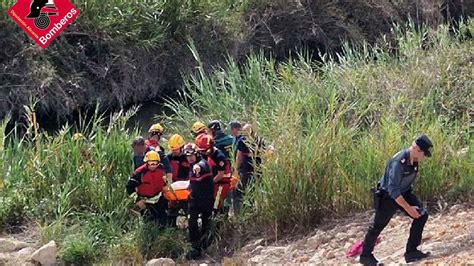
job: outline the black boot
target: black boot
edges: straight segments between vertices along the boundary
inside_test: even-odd
[[[198,259],[201,255],[201,251],[198,249],[194,249],[194,248],[190,250],[186,255],[186,259],[189,260],[194,260]]]
[[[406,252],[404,255],[407,264],[408,263],[413,262],[421,260],[430,256],[432,254],[429,252],[424,252],[417,250],[413,250],[415,251]]]
[[[372,266],[381,265],[373,255],[374,254],[369,254],[371,255],[360,255],[359,262],[364,265],[368,266]]]

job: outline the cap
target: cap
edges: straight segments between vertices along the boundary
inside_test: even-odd
[[[423,134],[415,140],[416,145],[424,152],[425,156],[430,157],[431,157],[431,153],[430,148],[434,147],[430,139],[424,134]]]
[[[229,123],[230,129],[241,129],[242,127],[241,123],[238,121],[232,121]]]

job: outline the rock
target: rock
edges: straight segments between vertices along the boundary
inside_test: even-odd
[[[309,238],[306,243],[307,245],[312,247],[312,248],[316,249],[322,244],[322,240],[321,240],[320,236],[314,236],[310,238]]]
[[[286,253],[288,251],[288,247],[280,247],[276,246],[278,247],[269,247],[261,252],[262,255],[280,255]]]
[[[310,258],[308,256],[304,255],[303,256],[297,257],[295,260],[296,263],[303,263],[308,262]]]
[[[0,252],[12,252],[27,247],[28,245],[27,243],[11,239],[0,238]]]
[[[263,246],[257,246],[251,253],[252,257],[253,256],[260,254],[264,248]]]
[[[154,259],[147,262],[146,265],[147,266],[161,266],[174,265],[176,264],[172,259],[168,258],[157,258],[159,259]]]
[[[334,252],[330,250],[331,251],[329,251],[326,253],[325,258],[330,260],[331,259],[335,258],[335,256]]]
[[[242,247],[241,251],[244,252],[250,252],[255,249],[255,248],[264,244],[265,240],[262,238],[257,240],[252,243],[245,245],[247,246]]]
[[[48,243],[37,250],[31,255],[31,259],[36,262],[38,262],[42,265],[44,266],[53,265],[55,264],[56,260],[57,247],[55,241],[53,240]]]
[[[339,242],[343,241],[347,239],[347,235],[345,233],[341,232],[339,234],[338,232],[335,236],[335,240],[338,242]]]

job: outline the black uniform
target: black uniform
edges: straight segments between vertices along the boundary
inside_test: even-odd
[[[206,160],[201,158],[197,164],[201,168],[199,175],[194,174],[193,170],[194,164],[190,165],[190,187],[191,191],[188,203],[188,209],[190,217],[188,221],[189,238],[194,252],[194,257],[199,257],[200,255],[201,249],[205,249],[209,245],[208,241],[209,237],[209,232],[214,200],[213,197],[214,185],[212,172]],[[198,225],[198,218],[201,214],[202,225],[200,231]]]
[[[384,175],[381,179],[378,196],[374,197],[376,207],[376,211],[373,223],[369,228],[364,241],[362,256],[371,256],[377,237],[386,226],[398,209],[404,211],[403,208],[396,203],[395,199],[401,195],[412,206],[419,206],[422,216],[413,220],[410,230],[410,235],[406,247],[406,253],[415,251],[421,242],[423,229],[428,217],[426,210],[422,208],[422,204],[412,192],[412,185],[415,180],[418,170],[418,164],[415,162],[412,166],[410,163],[410,155],[409,150],[402,150],[393,157],[387,164]]]
[[[237,187],[233,192],[234,206],[234,210],[236,213],[240,212],[241,206],[242,206],[243,196],[249,184],[253,181],[254,177],[260,175],[254,171],[261,163],[261,157],[260,153],[265,149],[265,142],[263,138],[257,136],[253,141],[249,141],[249,140],[242,136],[241,136],[237,143],[237,151],[239,151],[243,154],[243,158],[239,169],[237,169],[241,178],[239,183]]]

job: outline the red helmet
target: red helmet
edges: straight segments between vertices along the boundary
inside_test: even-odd
[[[203,151],[203,150],[207,150],[213,147],[213,139],[210,135],[206,134],[200,134],[200,135],[196,137],[195,142],[196,145],[198,150]]]

